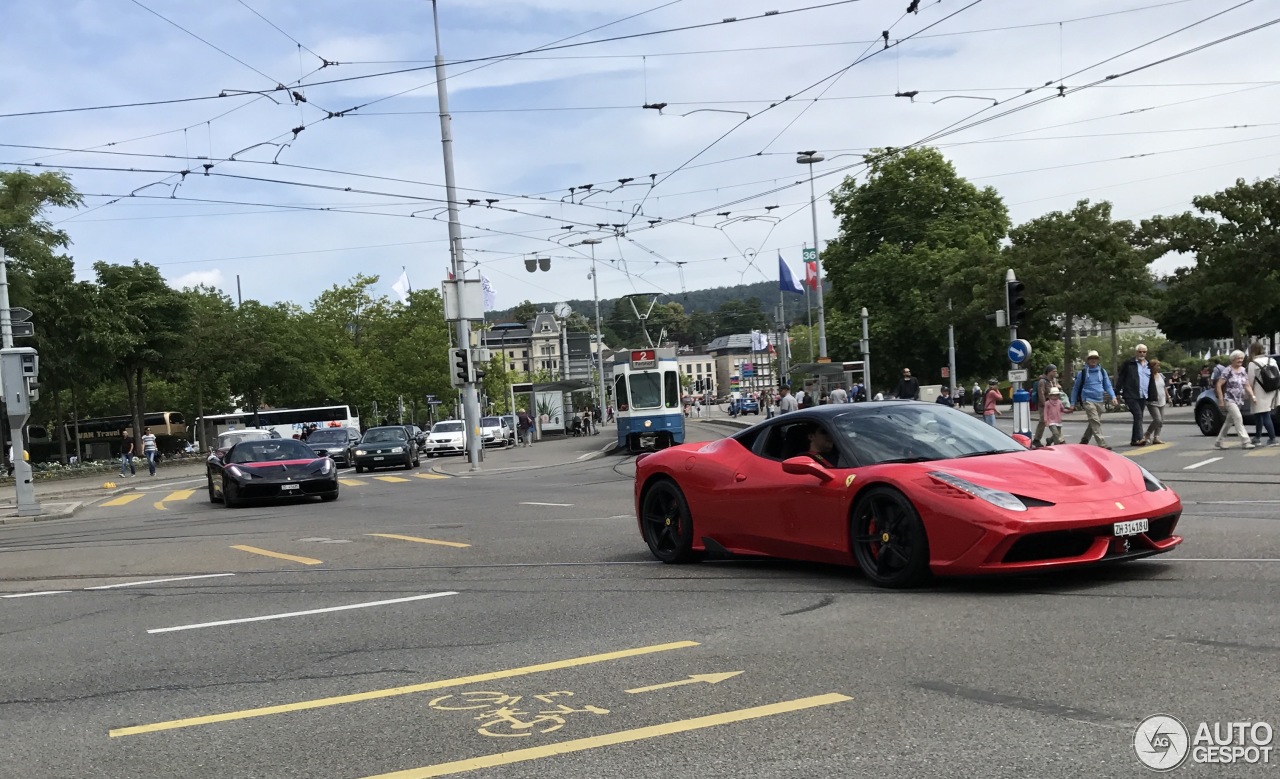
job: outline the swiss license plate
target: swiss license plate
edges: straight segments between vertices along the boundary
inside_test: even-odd
[[[380,461],[385,459],[385,457],[381,456],[375,456],[373,459],[376,461]]]
[[[1129,521],[1114,523],[1114,536],[1130,536],[1149,531],[1149,524],[1147,518]]]
[[[299,490],[301,485],[295,484],[286,484],[281,486],[281,489],[286,491],[295,490]]]

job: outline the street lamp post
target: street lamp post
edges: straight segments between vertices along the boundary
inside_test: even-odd
[[[597,408],[603,416],[605,403],[605,394],[603,354],[597,272],[594,250],[594,246],[603,242],[599,239],[585,239],[583,243],[591,246],[593,292],[595,320],[595,360],[598,377],[598,399]]]
[[[808,165],[811,191],[811,209],[815,257],[820,255],[816,209],[816,197],[814,185],[813,165],[825,160],[823,156],[812,151],[798,153],[796,163]],[[825,361],[828,357],[825,322],[822,271],[820,259],[815,259],[816,271],[816,282],[819,326],[819,359]]]

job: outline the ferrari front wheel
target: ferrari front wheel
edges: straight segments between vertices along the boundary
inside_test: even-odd
[[[872,582],[882,587],[903,588],[918,585],[929,577],[929,554],[927,538],[923,524],[913,505],[903,494],[889,487],[874,487],[861,496],[854,509],[851,525],[854,555],[859,567]]]
[[[663,480],[654,484],[646,491],[641,504],[641,523],[645,540],[653,555],[663,563],[676,564],[694,561],[696,556],[692,549],[693,525],[689,509],[682,492],[673,481]]]

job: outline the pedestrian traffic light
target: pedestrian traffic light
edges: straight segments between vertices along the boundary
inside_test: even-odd
[[[454,357],[456,384],[465,384],[472,382],[472,369],[470,357],[470,350],[465,348],[454,350]]]
[[[1008,325],[1015,328],[1024,321],[1026,316],[1026,306],[1024,293],[1025,289],[1025,283],[1016,280],[1006,282],[1007,290],[1007,299]]]

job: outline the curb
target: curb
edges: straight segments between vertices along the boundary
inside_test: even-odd
[[[15,515],[0,515],[0,525],[12,525],[63,519],[72,517],[85,502],[60,502],[54,503],[42,504],[42,507],[58,506],[61,508],[34,516],[24,517]]]

